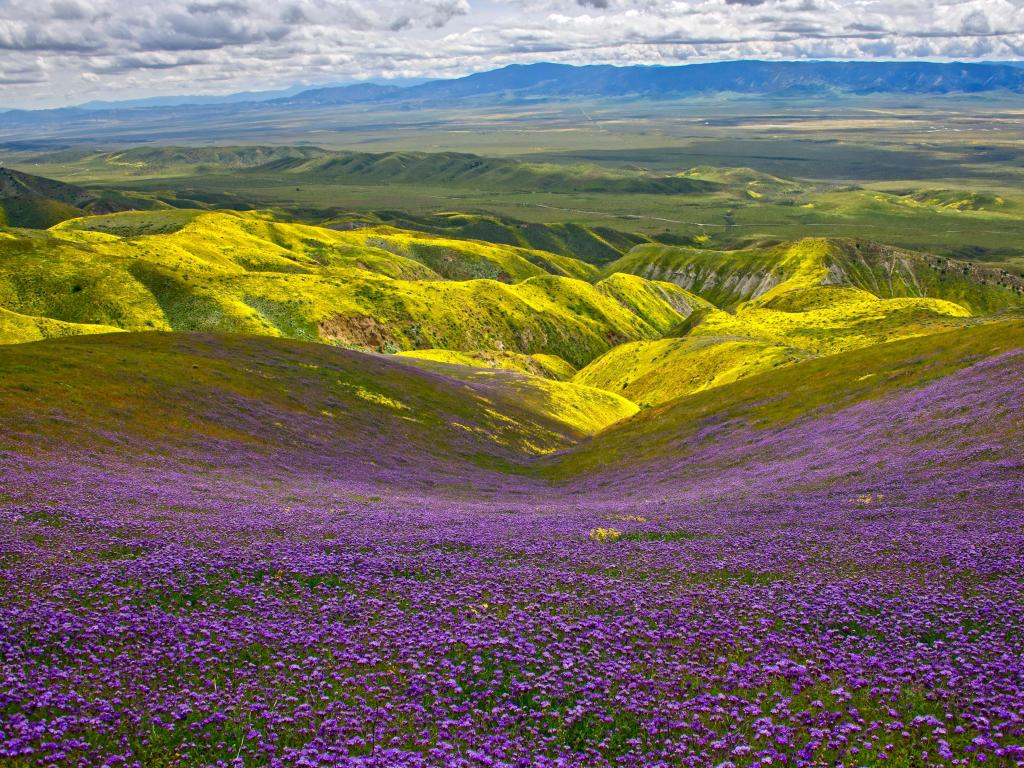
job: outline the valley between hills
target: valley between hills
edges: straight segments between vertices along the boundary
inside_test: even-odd
[[[0,172],[0,623],[0,765],[432,766],[964,766],[1024,764],[1024,668],[1019,651],[1024,620],[1024,299],[1022,210],[1012,163],[997,157],[952,180],[955,158],[932,178],[856,182],[800,178],[765,166],[644,164],[436,152],[207,145],[11,149]]]

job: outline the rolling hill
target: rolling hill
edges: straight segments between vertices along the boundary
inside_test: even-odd
[[[865,492],[903,498],[907,488],[935,483],[935,495],[941,495],[952,480],[942,474],[958,464],[977,462],[987,484],[1000,478],[999,457],[1009,458],[1020,435],[1012,436],[1023,415],[1015,399],[1020,397],[1024,322],[1018,318],[884,344],[802,361],[669,401],[644,411],[571,452],[545,470],[547,476],[568,481],[586,477],[588,485],[613,488],[641,481],[649,488],[679,489],[693,503],[697,498],[727,504],[741,497],[750,483],[773,490],[763,498],[822,493],[837,498]],[[874,445],[885,445],[885,461],[872,466]],[[985,458],[971,446],[983,443],[991,438],[992,454]]]
[[[860,441],[910,451],[906,458],[940,445],[969,402],[992,419],[972,419],[971,431],[991,435],[992,462],[1023,433],[1006,425],[1020,422],[1019,396],[1024,320],[1008,319],[950,332],[927,335],[824,357],[810,358],[701,391],[643,411],[607,393],[512,370],[486,370],[437,359],[374,354],[278,338],[200,333],[118,333],[0,346],[0,400],[3,404],[0,450],[41,455],[68,450],[68,424],[74,424],[79,445],[95,455],[148,463],[173,448],[183,466],[211,454],[239,457],[238,470],[269,457],[296,470],[345,466],[347,480],[409,488],[444,485],[447,478],[507,471],[547,492],[548,482],[583,493],[615,485],[628,495],[636,482],[651,482],[652,492],[722,500],[738,492],[752,470],[780,493],[791,493],[831,472],[833,492],[847,496],[869,486],[879,490],[902,483],[902,470],[935,474],[943,464],[932,460],[902,469],[820,459],[807,473],[808,450],[822,441]],[[856,418],[863,428],[844,432],[828,425],[840,418]],[[943,462],[955,460],[963,435],[942,449]]]
[[[0,270],[0,306],[18,317],[5,316],[3,338],[7,341],[29,340],[56,332],[78,332],[82,323],[131,330],[219,330],[314,340],[384,351],[441,348],[470,352],[488,350],[555,355],[578,367],[622,341],[658,337],[680,322],[698,301],[677,286],[618,276],[592,283],[597,271],[590,265],[555,254],[473,241],[451,240],[387,228],[341,231],[275,222],[256,214],[160,211],[88,217],[67,222],[45,232],[13,229],[2,236]]]
[[[99,214],[159,207],[159,203],[140,197],[136,198],[110,190],[97,191],[10,169],[0,168],[0,226],[46,228],[62,221],[91,214]]]
[[[75,419],[77,434],[100,455],[133,454],[141,460],[174,446],[183,462],[197,460],[205,452],[223,452],[225,465],[241,470],[259,454],[310,468],[309,457],[318,454],[317,467],[344,466],[347,473],[379,482],[408,466],[404,481],[429,487],[457,481],[458,476],[487,471],[570,446],[637,410],[630,402],[610,394],[511,371],[450,378],[397,357],[376,355],[282,339],[225,335],[129,333],[69,338],[2,348],[0,370],[4,428],[0,449],[19,451],[30,445],[41,451],[60,451],[67,440],[66,419]],[[392,448],[397,443],[421,456],[414,468]]]
[[[918,253],[867,241],[832,239],[825,251],[809,255],[786,244],[773,247],[728,251],[650,244],[637,246],[623,258],[604,266],[602,275],[624,272],[674,283],[703,296],[720,308],[729,308],[741,302],[759,298],[806,270],[820,274],[822,285],[843,285],[872,292],[880,298],[921,297],[946,298],[979,313],[988,313],[1019,305],[1024,295],[1024,280],[1006,270]]]
[[[726,191],[726,183],[707,178],[669,173],[656,173],[639,168],[615,168],[589,163],[540,163],[457,152],[417,152],[395,151],[376,153],[327,150],[312,146],[273,146],[248,145],[211,147],[143,146],[111,152],[99,151],[76,153],[76,161],[96,170],[157,178],[201,174],[244,174],[273,175],[285,182],[326,184],[455,186],[486,190],[548,191],[611,194],[687,195]],[[39,153],[33,162],[44,162],[67,157],[66,153]]]
[[[539,223],[492,215],[443,212],[428,216],[414,216],[404,212],[392,211],[378,211],[371,215],[353,214],[326,222],[325,226],[337,228],[387,224],[401,229],[421,231],[432,234],[461,239],[475,239],[493,243],[518,246],[572,257],[591,264],[603,265],[622,257],[636,245],[652,241],[648,237],[607,227],[589,227],[573,223]]]
[[[860,241],[821,238],[734,251],[643,243],[601,268],[559,253],[379,225],[320,227],[274,221],[262,213],[163,210],[90,216],[66,221],[46,231],[10,229],[0,239],[0,339],[8,343],[68,335],[148,330],[230,332],[289,338],[390,353],[407,352],[417,361],[513,371],[602,390],[647,408],[810,358],[979,324],[1024,304],[1024,282],[1004,271]],[[454,213],[441,220],[463,221]]]
[[[673,338],[639,341],[616,347],[578,371],[573,380],[619,393],[647,407],[809,358],[975,324],[996,313],[1024,306],[1024,282],[1006,272],[864,242],[829,239],[808,239],[801,242],[730,252],[642,244],[603,270],[608,279],[626,272],[675,283],[710,302],[693,310]]]

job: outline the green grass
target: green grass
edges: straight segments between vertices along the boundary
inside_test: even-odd
[[[371,214],[350,214],[336,219],[336,223],[387,223],[402,229],[423,231],[432,234],[518,246],[575,258],[591,264],[603,264],[617,259],[634,246],[650,239],[645,236],[608,227],[588,227],[570,223],[537,223],[505,216],[451,212],[440,212],[435,215],[416,215],[399,211],[377,211]]]

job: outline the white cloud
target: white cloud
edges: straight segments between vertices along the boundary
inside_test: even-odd
[[[67,103],[93,97],[112,98],[154,93],[216,92],[387,77],[453,76],[514,62],[549,60],[577,63],[671,63],[732,58],[1019,58],[1024,55],[1024,0],[283,0],[25,0],[0,0],[0,80],[4,86],[1,106]]]

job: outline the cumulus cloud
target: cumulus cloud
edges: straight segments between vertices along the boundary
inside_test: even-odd
[[[1024,58],[1024,0],[132,0],[0,0],[0,106],[38,105],[41,94],[52,104],[92,97],[133,96],[148,93],[216,92],[377,78],[454,76],[509,63],[545,59],[572,63],[663,64],[734,58]]]

